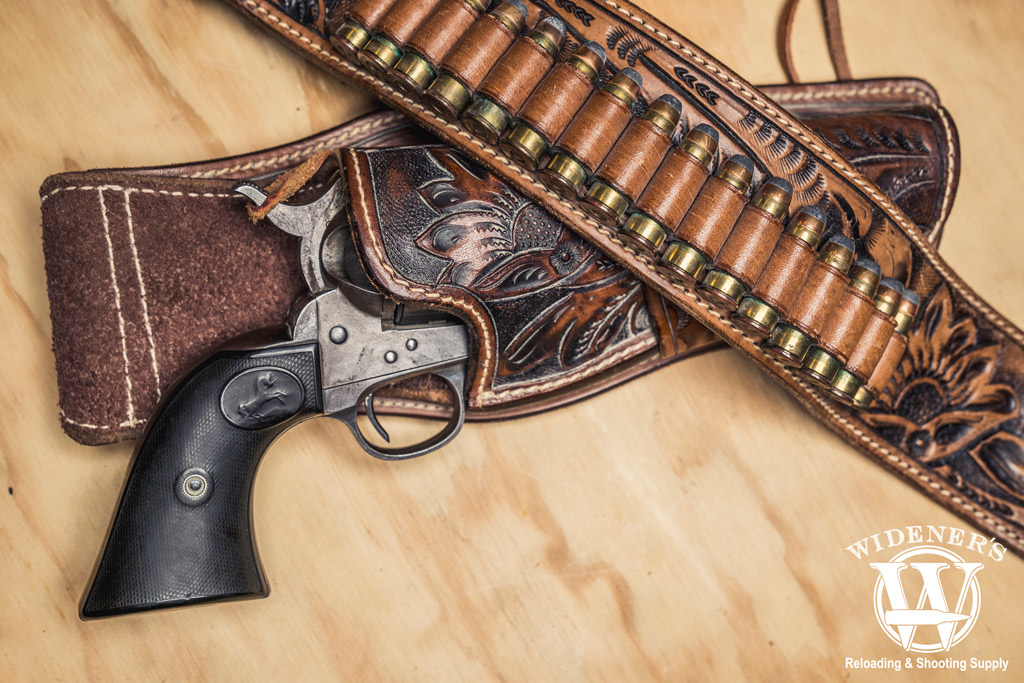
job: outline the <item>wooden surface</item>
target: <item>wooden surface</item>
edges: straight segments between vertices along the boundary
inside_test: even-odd
[[[6,12],[0,33],[0,182],[0,300],[3,408],[0,418],[0,675],[4,680],[77,679],[118,680],[691,680],[876,678],[844,667],[845,657],[902,657],[876,624],[870,598],[876,574],[843,548],[866,535],[911,524],[968,526],[828,433],[755,367],[727,351],[680,364],[568,409],[518,421],[467,426],[454,445],[417,461],[386,465],[361,453],[342,425],[324,419],[304,424],[275,445],[262,467],[255,493],[255,528],[272,595],[260,600],[82,623],[76,610],[118,495],[133,444],[88,449],[59,431],[36,190],[45,175],[62,170],[167,163],[243,152],[300,138],[371,109],[370,100],[310,67],[219,2],[94,1],[77,3],[20,3]],[[967,281],[1013,321],[1024,322],[1020,205],[1024,8],[1018,1],[861,0],[842,4],[850,60],[856,76],[914,75],[932,81],[958,124],[964,153],[961,187],[941,250]],[[647,0],[640,3],[756,83],[782,80],[772,41],[782,0],[709,3],[704,0]],[[1024,659],[1017,650],[1024,621],[1024,560],[1011,555],[980,573],[984,607],[974,632],[950,654],[958,658],[1010,658],[1010,670],[990,680],[1024,679]],[[806,2],[797,17],[796,61],[805,81],[830,77],[816,3]],[[897,680],[923,679],[922,671],[903,672]]]

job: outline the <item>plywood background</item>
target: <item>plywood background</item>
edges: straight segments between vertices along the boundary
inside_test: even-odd
[[[876,574],[843,548],[865,535],[910,524],[967,525],[827,433],[763,374],[732,352],[719,352],[677,365],[574,407],[519,421],[467,426],[455,444],[424,459],[398,464],[378,463],[359,451],[342,425],[324,420],[304,424],[277,443],[261,469],[255,497],[255,522],[262,559],[273,589],[270,599],[81,623],[76,609],[120,489],[133,444],[87,449],[64,436],[58,427],[36,189],[46,174],[70,169],[167,163],[245,152],[306,136],[371,109],[371,101],[306,64],[217,1],[93,0],[79,3],[21,3],[5,12],[0,31],[0,343],[2,349],[0,431],[0,677],[6,680],[62,679],[217,680],[690,680],[875,678],[843,667],[845,657],[897,657],[904,654],[879,631],[869,602]],[[1024,72],[1024,6],[1015,0],[974,3],[922,0],[859,0],[842,6],[851,63],[856,76],[914,75],[933,82],[959,126],[964,153],[962,181],[941,251],[968,282],[1012,320],[1024,323],[1020,174],[1024,144],[1019,119]],[[644,0],[641,4],[756,83],[782,80],[772,41],[781,1]],[[975,631],[950,654],[958,658],[1010,658],[1010,670],[991,680],[1023,678],[1024,561],[1014,555],[982,571],[983,611]],[[798,15],[796,57],[805,80],[830,78],[816,3],[806,2]],[[924,678],[913,670],[897,680]]]

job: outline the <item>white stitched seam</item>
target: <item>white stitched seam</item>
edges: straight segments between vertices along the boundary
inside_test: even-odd
[[[127,417],[128,422],[133,424],[135,420],[129,362],[128,358],[125,325],[120,302],[120,291],[117,283],[113,249],[107,211],[103,195],[104,187],[99,187],[97,190],[107,245],[112,287],[114,292],[116,310],[121,338],[122,353],[128,402]]]
[[[489,390],[481,394],[489,400],[496,403],[502,399],[533,395],[533,394],[559,388],[587,378],[616,364],[622,359],[637,352],[637,346],[641,352],[657,346],[657,340],[650,337],[641,337],[629,343],[621,349],[597,362],[586,365],[567,375],[535,385],[526,387],[512,388],[496,391]]]
[[[41,198],[41,204],[53,196],[61,192],[71,191],[109,190],[124,191],[128,190],[148,194],[156,194],[175,197],[208,198],[237,198],[242,199],[241,195],[230,193],[198,193],[177,191],[159,190],[148,188],[127,188],[116,185],[92,185],[76,186],[72,185],[53,189]]]
[[[60,192],[71,191],[99,191],[101,207],[108,246],[108,256],[113,274],[112,245],[109,234],[109,227],[102,192],[106,190],[124,192],[126,197],[126,209],[129,225],[129,235],[143,302],[144,318],[151,349],[151,359],[154,372],[158,401],[161,395],[159,375],[155,352],[155,340],[148,315],[148,307],[140,265],[134,239],[133,224],[127,197],[129,193],[139,192],[144,194],[198,198],[239,198],[240,195],[229,193],[199,193],[126,187],[115,185],[86,185],[82,186],[66,186],[53,189],[42,198],[41,203]],[[69,417],[61,410],[61,421],[86,429],[111,429],[119,427],[146,425],[147,419],[136,418],[132,413],[132,418],[114,426],[79,422]],[[115,301],[119,317],[121,316],[117,285],[114,281]],[[127,362],[125,357],[126,371],[126,381],[130,384],[128,377]],[[303,191],[311,190],[318,186],[304,187]]]
[[[146,420],[142,419],[131,421],[126,420],[116,425],[99,425],[88,423],[79,422],[70,418],[64,413],[63,409],[60,410],[61,420],[64,422],[81,428],[92,429],[112,429],[118,427],[125,427],[142,425],[146,423]]]
[[[807,100],[834,99],[842,97],[869,94],[906,93],[916,94],[921,103],[930,108],[939,120],[946,140],[947,148],[947,169],[942,199],[938,216],[933,221],[933,225],[940,226],[948,219],[953,197],[952,187],[954,180],[953,168],[955,164],[955,148],[949,114],[924,90],[913,86],[897,87],[888,86],[880,88],[874,87],[849,88],[803,93],[780,92],[772,97],[778,102]],[[936,244],[942,230],[937,230],[928,235],[929,242]]]
[[[628,17],[633,22],[648,28],[674,46],[683,51],[704,66],[721,77],[727,85],[745,96],[779,121],[813,148],[834,167],[878,201],[904,229],[906,235],[928,256],[931,263],[963,297],[976,305],[988,319],[1020,344],[1024,345],[1024,336],[984,302],[963,287],[961,283],[942,266],[935,251],[927,241],[922,239],[887,198],[873,191],[868,184],[804,135],[799,129],[785,121],[783,116],[741,85],[734,83],[730,77],[689,49],[610,0],[598,0]],[[889,460],[903,467],[934,488],[934,484],[929,475],[896,456],[839,414],[808,385],[797,378],[798,383],[808,389],[808,393],[837,421],[852,431],[864,442]],[[1018,539],[1024,538],[998,522],[994,518],[957,496],[952,496],[951,500],[967,510],[974,510],[974,515],[987,521],[1008,535]],[[948,490],[942,490],[942,494],[948,497],[952,495]],[[786,373],[797,379],[787,368]]]
[[[185,177],[200,178],[216,177],[240,171],[263,168],[270,165],[274,165],[283,161],[293,161],[309,155],[318,151],[336,146],[344,146],[351,138],[356,137],[366,131],[382,127],[389,124],[396,119],[405,117],[401,113],[392,111],[377,117],[372,121],[351,128],[340,134],[310,146],[303,147],[291,153],[267,159],[262,159],[226,168],[209,170],[186,175]]]
[[[242,195],[235,193],[202,193],[162,190],[147,188],[124,187],[116,185],[90,185],[76,186],[72,185],[53,189],[41,198],[41,204],[56,194],[67,191],[90,191],[99,189],[136,192],[145,194],[177,197],[245,199]],[[322,187],[327,183],[317,183],[303,186],[298,193],[307,193]]]
[[[485,388],[481,372],[475,390],[477,397],[483,404],[492,403],[511,397],[517,397],[556,388],[570,384],[578,380],[581,373],[585,371],[587,376],[608,368],[626,356],[635,352],[636,347],[647,348],[657,344],[656,340],[648,338],[639,338],[613,354],[574,373],[570,376],[558,378],[532,387],[512,388],[496,391]],[[359,206],[366,221],[371,244],[378,261],[396,283],[415,293],[445,301],[445,297],[401,277],[388,261],[379,244],[374,230],[369,227],[373,222],[363,188],[361,165],[352,150],[346,150],[352,159],[359,193]],[[484,334],[485,360],[484,366],[489,367],[491,357],[490,338]],[[463,307],[467,312],[479,321],[482,328],[486,327],[480,314],[473,307]],[[447,296],[448,301],[455,303],[461,300]]]
[[[919,101],[935,107],[935,100],[924,90],[914,86],[886,86],[884,87],[856,87],[805,92],[780,92],[772,95],[772,99],[779,102],[790,101],[805,101],[810,100],[833,99],[849,96],[908,93],[918,95]]]
[[[130,206],[130,195],[133,190],[129,188],[124,191],[124,197],[129,239],[136,273],[140,289],[140,298],[142,306],[144,323],[149,343],[152,368],[154,373],[155,385],[158,402],[161,397],[160,380],[153,332],[148,312],[147,296],[134,234],[133,221]]]
[[[873,198],[904,230],[905,235],[921,249],[930,263],[947,281],[956,292],[977,307],[986,318],[1019,344],[1024,347],[1024,335],[1012,324],[972,292],[944,266],[933,247],[901,213],[889,199],[875,190],[846,162],[830,154],[769,104],[696,53],[610,0],[594,0],[607,5],[628,18],[632,23],[648,28],[671,45],[681,50],[707,69],[721,78],[724,84],[740,93],[813,149],[835,169]],[[474,137],[441,119],[411,99],[399,93],[382,81],[342,60],[290,26],[253,0],[244,0],[245,6],[260,13],[287,33],[294,36],[356,79],[375,85],[446,128],[475,144],[483,151],[489,152],[499,160],[504,159]],[[544,195],[562,201],[557,196],[544,188]],[[524,170],[519,174],[526,177]]]
[[[157,190],[146,188],[127,188],[116,185],[87,185],[83,186],[67,186],[53,189],[41,199],[41,203],[60,192],[69,191],[98,191],[100,206],[108,249],[108,256],[122,341],[122,354],[125,365],[125,376],[129,402],[128,419],[114,426],[79,422],[67,416],[62,409],[60,412],[62,421],[81,428],[106,430],[118,427],[138,426],[146,424],[147,420],[135,418],[126,347],[126,334],[120,304],[120,295],[116,280],[112,243],[109,231],[109,223],[103,194],[104,190],[119,191],[125,193],[129,230],[129,235],[143,299],[144,315],[150,342],[158,399],[160,395],[159,378],[153,346],[153,338],[148,316],[143,282],[139,268],[138,256],[135,246],[131,215],[128,200],[128,192],[177,196],[220,198],[233,198],[239,195],[223,193],[185,193],[177,191]]]
[[[956,162],[955,155],[955,147],[953,137],[953,128],[948,114],[944,108],[936,106],[935,109],[938,113],[945,133],[947,145],[947,168],[943,199],[938,217],[935,221],[936,225],[942,225],[950,213],[953,197],[953,188],[954,176],[953,169]],[[930,236],[937,241],[940,231],[936,231]]]

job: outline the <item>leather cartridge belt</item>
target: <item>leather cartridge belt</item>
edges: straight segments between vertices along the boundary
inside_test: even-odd
[[[903,210],[821,139],[771,99],[670,28],[627,2],[588,0],[570,3],[505,3],[477,16],[436,55],[409,46],[442,15],[442,2],[414,0],[374,3],[372,14],[360,2],[335,9],[325,17],[292,17],[274,2],[232,0],[237,7],[317,62],[374,93],[384,103],[405,113],[556,216],[585,239],[775,377],[816,416],[857,447],[899,473],[938,500],[1017,549],[1022,549],[1021,421],[1020,406],[1024,335],[957,277]],[[539,118],[519,118],[532,97],[560,62],[596,63],[595,43],[606,54],[590,93],[571,117],[549,115],[557,123],[568,118],[565,130],[555,136]],[[680,139],[708,171],[707,181],[687,185],[683,200],[696,191],[687,213],[707,212],[672,227],[641,198]],[[774,260],[779,267],[791,262],[776,253],[786,231],[796,240],[818,232],[815,210],[797,223],[771,220],[786,193],[794,211],[816,206],[826,217],[818,241],[825,244],[790,299],[758,279]],[[408,52],[430,67],[420,91],[394,73]],[[834,398],[834,394],[867,389],[857,410]],[[902,288],[903,323],[891,315],[898,283]],[[744,213],[746,222],[735,251],[726,245]],[[611,99],[625,104],[633,97],[627,117]],[[871,347],[857,350],[865,333],[871,335]],[[526,151],[511,152],[513,134]],[[648,218],[665,233],[661,245]],[[350,154],[345,163],[358,166],[360,159]],[[602,132],[589,140],[584,129]]]
[[[652,102],[644,102],[641,73],[630,67],[615,70],[602,87],[594,87],[607,59],[603,45],[590,39],[571,50],[567,24],[556,16],[541,16],[528,31],[529,8],[515,0],[502,2],[482,16],[483,7],[463,0],[380,3],[355,2],[332,37],[333,45],[352,62],[389,81],[443,121],[458,121],[469,133],[500,149],[535,175],[550,190],[606,228],[617,228],[621,239],[639,255],[650,257],[666,280],[697,288],[703,300],[725,311],[778,362],[793,367],[835,399],[862,408],[872,403],[888,384],[906,348],[906,335],[921,301],[896,278],[882,276],[880,266],[868,257],[854,262],[856,246],[848,236],[834,234],[816,254],[827,227],[827,216],[819,205],[804,206],[785,226],[795,189],[790,179],[767,177],[752,199],[747,197],[756,168],[745,153],[722,158],[712,176],[720,135],[715,127],[701,122],[682,136],[682,104],[675,94],[662,94]],[[427,40],[435,49],[425,50],[419,36],[445,31],[442,16],[427,18],[435,7],[463,8],[465,20],[448,32],[450,44]],[[563,61],[555,60],[564,46],[572,51]]]
[[[449,155],[436,147],[425,153],[418,146],[434,141],[402,115],[382,110],[302,141],[240,157],[168,167],[64,173],[48,178],[42,188],[43,230],[62,422],[65,432],[84,444],[101,444],[139,436],[160,399],[183,373],[237,335],[287,323],[289,308],[305,287],[295,264],[297,244],[277,230],[248,221],[243,200],[229,189],[238,179],[269,183],[318,150],[342,147],[403,147],[394,152],[410,169],[413,160]],[[438,238],[408,245],[409,252],[448,263],[447,273],[472,291],[493,322],[481,331],[498,350],[492,368],[472,369],[490,377],[486,391],[468,396],[468,419],[494,419],[526,415],[577,400],[667,363],[722,346],[713,334],[498,178],[459,172],[458,178],[434,171],[434,181],[449,192],[429,196],[415,190],[431,218],[421,230]],[[900,131],[921,141],[918,148],[898,149],[883,160],[869,148],[844,150],[850,159],[875,181],[897,193],[901,177],[924,180],[899,193],[899,201],[937,244],[957,180],[957,149],[944,143],[956,139],[931,87],[908,79],[767,88],[777,98],[792,101],[802,120],[835,145],[860,131]],[[377,395],[377,412],[443,417],[449,409],[449,393],[430,376],[420,376]],[[474,248],[453,249],[443,241],[466,206],[475,206],[498,235],[479,234]],[[384,230],[392,234],[414,214],[408,202],[386,203],[387,193],[369,188],[393,214]],[[333,156],[292,201],[298,201],[321,188],[339,168]],[[509,288],[525,272],[533,276]],[[197,274],[216,272],[215,281]],[[108,343],[123,336],[124,346]]]

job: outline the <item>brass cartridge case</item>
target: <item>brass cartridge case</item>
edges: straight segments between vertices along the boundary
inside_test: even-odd
[[[504,0],[488,13],[478,18],[455,43],[446,55],[438,68],[439,74],[423,93],[422,101],[424,105],[446,121],[454,121],[470,102],[474,92],[494,65],[514,42],[525,24],[528,10],[521,0]]]
[[[681,117],[681,104],[673,95],[662,95],[648,107],[643,116],[632,120],[598,169],[595,180],[584,198],[582,208],[597,221],[610,226],[617,226],[626,211],[639,195],[654,174],[672,143],[672,135]]]
[[[565,25],[560,18],[551,16],[542,20],[524,36],[520,37],[495,65],[480,86],[476,100],[462,115],[463,124],[472,132],[495,146],[511,122],[511,118],[521,107],[552,66],[565,37]]]
[[[779,321],[787,315],[790,307],[807,277],[808,271],[817,256],[817,249],[826,228],[826,214],[814,205],[802,209],[790,220],[750,293],[744,296],[732,318],[733,322],[756,338],[763,339],[770,335]]]
[[[880,360],[868,379],[857,391],[854,397],[854,405],[859,408],[867,407],[882,394],[900,363],[908,345],[907,333],[913,322],[920,304],[919,297],[912,291],[906,290],[895,316],[896,326],[893,334],[890,338]]]
[[[750,203],[741,213],[715,260],[714,267],[706,276],[699,289],[703,298],[731,312],[737,308],[741,299],[755,282],[767,263],[774,247],[782,233],[792,197],[792,185],[782,178],[772,178],[763,185]]]
[[[410,38],[402,57],[387,73],[388,79],[404,92],[412,94],[419,93],[433,81],[437,74],[437,66],[452,45],[451,36],[462,35],[485,10],[486,0],[441,0],[433,14],[423,21]]]
[[[506,153],[531,170],[535,169],[548,150],[553,141],[563,132],[592,91],[593,83],[605,62],[605,51],[598,43],[591,41],[581,46],[565,62],[557,63],[532,93],[517,115],[517,121],[507,137],[502,141],[501,146]]]
[[[347,18],[332,34],[330,38],[331,44],[350,60],[357,60],[357,53],[368,43],[377,24],[397,0],[356,0],[349,9]]]
[[[632,107],[640,92],[642,81],[641,75],[630,67],[618,72],[603,86],[593,92],[553,146],[551,157],[539,173],[542,180],[551,190],[566,198],[577,198],[589,176],[604,158],[618,137],[626,127],[632,115]]]
[[[807,352],[817,339],[825,322],[838,303],[849,280],[847,275],[854,261],[854,242],[841,234],[831,238],[822,249],[817,260],[812,265],[804,284],[785,322],[777,325],[768,340],[764,343],[763,348],[781,362],[792,367],[800,367]]]
[[[813,382],[824,389],[828,389],[839,370],[843,367],[865,328],[875,307],[875,297],[881,278],[881,269],[874,261],[863,259],[857,261],[850,271],[851,282],[826,324],[816,344],[812,347],[804,358],[802,372]]]
[[[883,278],[875,295],[875,305],[864,331],[850,355],[845,367],[838,371],[829,389],[834,398],[845,404],[852,405],[858,390],[867,380],[879,362],[897,325],[895,316],[902,301],[904,292],[903,285],[897,281],[889,278]]]
[[[740,155],[735,155],[723,163],[714,176],[708,178],[677,228],[675,238],[670,241],[657,266],[658,271],[675,282],[693,285],[703,279],[706,265],[714,259],[746,204],[746,193],[752,179],[753,165],[749,159]]]

